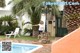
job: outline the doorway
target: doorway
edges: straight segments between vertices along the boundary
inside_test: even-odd
[[[56,15],[55,21],[56,19],[55,26],[56,24],[55,28],[55,32],[56,30],[55,35],[57,37],[62,37],[66,35],[67,33],[68,35],[68,31],[67,28],[63,28],[62,25],[63,13],[63,11],[60,11],[60,13],[61,17],[57,17]]]

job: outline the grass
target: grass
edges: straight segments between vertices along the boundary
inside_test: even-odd
[[[25,36],[21,36],[19,37],[15,37],[15,39],[24,40],[38,40],[37,37]],[[0,35],[0,38],[4,38],[3,39],[7,37],[4,35]],[[14,37],[12,35],[10,39],[13,39]]]
[[[1,35],[0,34],[0,38],[5,38],[7,36]]]
[[[37,37],[27,36],[23,36],[25,35],[18,37],[18,36],[14,38],[12,35],[10,39],[14,39],[21,40],[26,40],[37,41],[39,39]],[[1,40],[2,38],[5,39],[7,37],[4,35],[0,35]],[[56,37],[50,37],[50,40],[52,40]]]
[[[37,37],[26,36],[22,36],[20,37],[15,38],[17,39],[28,40],[38,40]]]

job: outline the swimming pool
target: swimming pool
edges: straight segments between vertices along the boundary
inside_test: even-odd
[[[29,44],[17,43],[12,43],[11,46],[11,51],[2,51],[2,44],[0,42],[0,53],[31,53],[36,50],[44,46],[41,45]]]

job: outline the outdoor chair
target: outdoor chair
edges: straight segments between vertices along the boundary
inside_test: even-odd
[[[7,39],[8,38],[10,38],[13,34],[14,38],[17,36],[21,37],[19,35],[19,28],[16,28],[14,32],[12,30],[10,34],[5,34]]]

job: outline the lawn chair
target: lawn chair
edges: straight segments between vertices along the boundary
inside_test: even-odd
[[[18,35],[20,38],[19,33],[19,28],[16,28],[14,32],[12,30],[10,34],[5,34],[7,39],[8,38],[10,38],[13,34],[14,36],[14,38]]]

